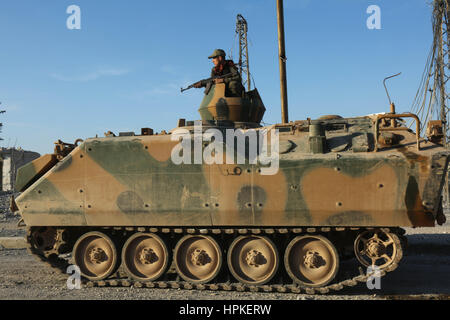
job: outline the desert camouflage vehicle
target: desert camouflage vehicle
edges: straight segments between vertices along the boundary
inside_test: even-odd
[[[122,133],[117,136],[110,132],[104,137],[91,138],[71,144],[57,142],[54,154],[46,155],[19,169],[16,186],[21,193],[12,203],[13,209],[19,212],[28,230],[27,236],[30,252],[65,273],[69,263],[77,264],[88,284],[102,286],[129,285],[155,287],[294,292],[327,292],[366,281],[369,276],[361,267],[377,266],[381,274],[394,270],[402,257],[405,243],[403,227],[428,227],[444,223],[441,194],[450,155],[442,146],[442,128],[439,122],[430,122],[428,139],[421,138],[419,120],[415,115],[389,113],[350,118],[329,115],[316,120],[303,120],[269,126],[259,125],[265,109],[257,90],[247,92],[243,98],[225,97],[225,84],[213,85],[200,106],[202,132],[215,128],[225,135],[272,130],[279,131],[279,169],[273,174],[263,174],[264,164],[248,162],[232,164],[175,164],[172,159],[173,150],[180,142],[174,138],[176,130],[154,134],[151,129],[143,128],[140,134]],[[194,136],[196,130],[192,122],[180,120],[177,127]],[[411,118],[417,122],[416,133],[407,128],[399,119]],[[200,143],[203,152],[210,142]]]

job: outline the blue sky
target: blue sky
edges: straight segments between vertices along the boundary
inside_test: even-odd
[[[14,146],[43,153],[53,153],[53,142],[59,139],[68,142],[104,134],[108,129],[114,132],[129,131],[140,132],[141,127],[150,127],[157,131],[169,130],[176,126],[178,118],[199,119],[197,110],[202,98],[202,90],[191,90],[181,94],[179,88],[210,75],[211,63],[206,57],[216,48],[222,48],[228,53],[233,49],[235,59],[238,49],[235,34],[236,14],[241,13],[249,22],[250,56],[250,69],[267,109],[264,119],[266,123],[280,123],[280,104],[276,15],[276,0],[185,1],[121,0],[0,0],[0,100],[7,113],[0,116],[4,125],[0,145],[6,147]],[[290,120],[314,118],[324,114],[338,114],[347,117],[387,111],[389,107],[382,83],[383,78],[398,72],[403,74],[389,83],[390,92],[398,111],[409,111],[420,81],[432,40],[430,0],[285,0],[285,15],[289,110]],[[81,8],[81,30],[68,30],[66,8],[73,3]],[[378,5],[381,9],[381,30],[369,30],[366,26],[368,5]]]

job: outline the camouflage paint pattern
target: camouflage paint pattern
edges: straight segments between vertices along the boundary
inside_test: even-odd
[[[26,189],[31,183],[35,181],[57,163],[56,155],[52,154],[47,154],[42,156],[27,164],[18,169],[17,180],[16,178],[15,189],[18,191],[22,191]]]
[[[246,92],[244,97],[226,97],[225,94],[226,84],[216,84],[211,87],[210,91],[206,94],[201,103],[199,110],[202,120],[224,120],[248,122],[260,123],[266,110],[257,90],[257,88],[249,92]]]
[[[412,131],[393,131],[399,141],[399,145],[379,147],[378,152],[374,152],[374,120],[370,117],[355,118],[322,120],[325,130],[327,149],[325,153],[311,153],[308,121],[298,121],[275,126],[280,132],[280,168],[276,175],[263,175],[259,173],[260,165],[198,164],[175,165],[171,159],[171,151],[178,141],[171,141],[171,134],[140,136],[94,138],[86,140],[34,182],[15,200],[27,226],[356,226],[434,226],[449,155],[444,148],[431,142],[421,141],[421,151],[416,150],[415,135]],[[22,185],[27,185],[26,179],[32,179],[31,169],[22,169],[17,176]],[[48,156],[39,158],[36,163],[48,163]]]

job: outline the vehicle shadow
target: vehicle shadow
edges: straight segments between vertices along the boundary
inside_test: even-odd
[[[450,234],[415,234],[407,236],[408,244],[406,251],[396,270],[390,272],[380,279],[380,289],[369,289],[366,283],[361,283],[354,287],[344,289],[336,294],[345,295],[373,295],[382,296],[435,295],[450,295]],[[370,282],[376,284],[375,279]]]

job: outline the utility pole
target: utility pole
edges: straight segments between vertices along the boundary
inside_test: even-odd
[[[438,32],[437,36],[438,40],[438,51],[436,65],[436,76],[438,79],[439,88],[440,92],[440,110],[439,114],[440,120],[443,122],[445,135],[444,133],[444,145],[447,145],[447,133],[448,129],[447,120],[447,100],[448,96],[447,93],[446,86],[449,76],[446,72],[445,68],[448,67],[449,58],[448,51],[449,50],[448,43],[448,36],[449,23],[448,19],[449,5],[449,0],[445,0],[439,4],[441,7],[439,11],[439,15],[437,18],[439,22]],[[445,39],[445,33],[447,33],[447,39]]]
[[[447,92],[447,83],[450,77],[450,59],[449,55],[450,51],[450,23],[449,19],[450,7],[450,0],[435,0],[434,17],[436,34],[434,35],[438,42],[437,46],[437,56],[435,66],[435,80],[439,89],[439,93],[440,99],[439,103],[440,107],[439,113],[439,117],[443,124],[443,145],[448,148],[449,127],[448,120],[448,110],[447,103],[449,96]],[[447,172],[446,181],[443,192],[443,202],[448,207],[450,202],[449,183],[449,172]]]
[[[240,14],[237,15],[236,29],[236,33],[239,38],[239,65],[240,73],[242,81],[244,87],[247,87],[247,91],[251,91],[251,82],[250,71],[249,67],[248,42],[247,36],[248,32],[248,25],[246,19]]]
[[[285,38],[284,27],[284,13],[283,0],[277,0],[277,11],[278,33],[279,61],[280,77],[281,104],[282,114],[282,123],[289,123],[288,110],[287,85],[286,66]]]
[[[433,5],[432,23],[433,31],[433,42],[429,57],[420,87],[413,103],[412,112],[417,114],[421,120],[423,132],[427,125],[428,120],[437,119],[442,121],[443,129],[443,145],[448,147],[448,140],[450,135],[448,122],[449,118],[448,106],[449,92],[447,85],[450,78],[450,4],[450,0],[434,0]]]
[[[448,101],[450,92],[447,87],[450,75],[450,0],[433,0],[432,24],[433,30],[433,43],[422,79],[421,84],[418,90],[412,106],[412,112],[418,115],[421,121],[422,129],[424,133],[428,120],[437,119],[442,121],[443,140],[442,143],[444,147],[449,148],[449,139],[450,135],[449,126],[449,105]],[[448,208],[450,204],[449,183],[448,171],[443,193],[444,202]]]

